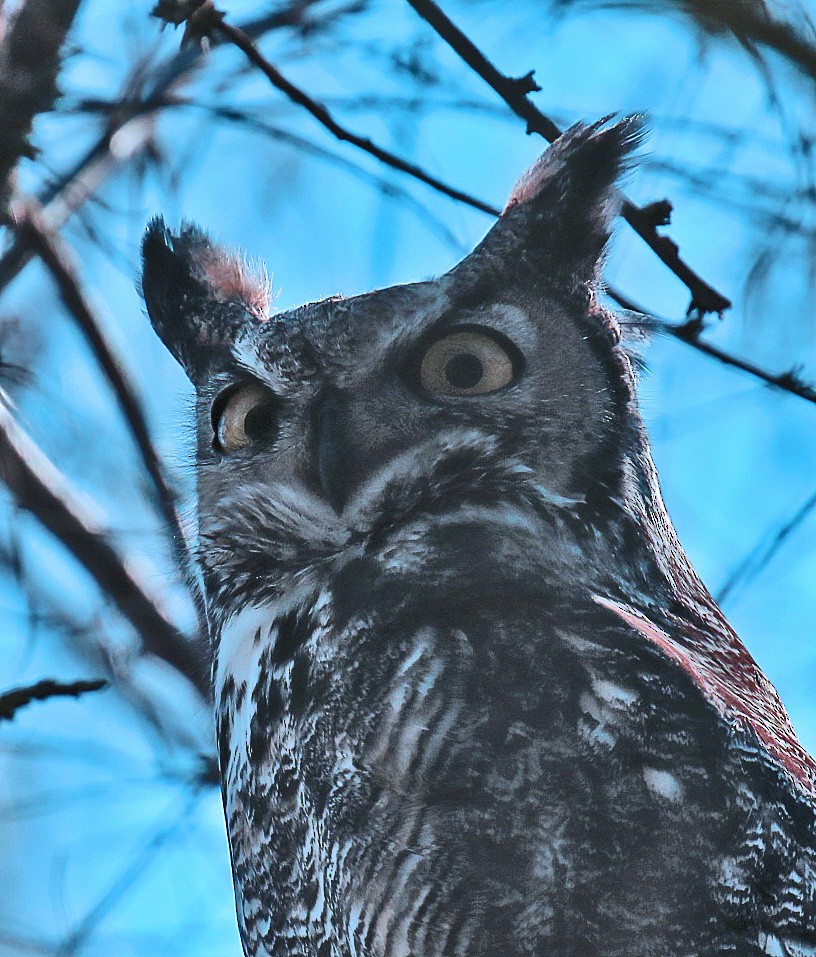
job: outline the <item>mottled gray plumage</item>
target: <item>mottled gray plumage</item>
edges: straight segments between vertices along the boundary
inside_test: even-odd
[[[721,615],[682,552],[662,504],[617,322],[596,300],[597,269],[617,202],[614,184],[640,134],[637,120],[572,128],[521,181],[496,226],[472,254],[441,279],[306,305],[270,316],[263,280],[191,226],[174,236],[156,221],[145,236],[143,293],[155,328],[195,382],[198,396],[199,555],[212,640],[218,739],[241,935],[249,957],[701,957],[816,954],[816,767],[797,741],[777,696]]]

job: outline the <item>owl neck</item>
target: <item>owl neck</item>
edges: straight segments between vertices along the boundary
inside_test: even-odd
[[[606,546],[612,545],[629,597],[640,594],[647,605],[655,611],[657,602],[673,616],[693,622],[714,621],[730,633],[731,629],[685,553],[664,503],[648,439],[639,416],[636,411],[630,418],[631,428],[620,463],[617,480],[619,490],[606,521],[607,535]]]

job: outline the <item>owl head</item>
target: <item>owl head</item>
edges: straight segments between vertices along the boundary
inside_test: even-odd
[[[194,225],[172,235],[160,219],[151,223],[144,241],[143,293],[152,324],[196,387],[198,408],[198,486],[202,565],[209,591],[228,606],[260,590],[280,588],[282,579],[302,580],[318,565],[375,539],[380,541],[420,512],[444,512],[466,501],[491,502],[536,491],[546,501],[582,509],[618,501],[639,433],[632,406],[632,379],[615,320],[596,300],[599,266],[619,202],[615,184],[642,135],[638,117],[613,124],[576,125],[552,145],[516,185],[499,220],[473,252],[441,278],[311,303],[287,312],[272,313],[267,282],[242,257],[217,247]]]

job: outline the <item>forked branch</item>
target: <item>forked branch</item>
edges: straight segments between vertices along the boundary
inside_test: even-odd
[[[368,138],[354,133],[338,122],[326,107],[315,100],[285,77],[274,65],[261,54],[251,37],[242,30],[221,20],[216,29],[226,39],[244,52],[248,59],[264,73],[271,83],[294,103],[309,112],[322,126],[339,140],[349,143],[388,166],[406,174],[454,200],[462,202],[490,215],[498,215],[498,211],[493,207],[431,175],[419,166],[381,147]]]
[[[229,24],[210,0],[197,4],[195,29],[186,33],[187,37],[219,36],[240,48],[251,62],[261,70],[271,83],[292,101],[306,109],[313,117],[339,140],[350,143],[389,166],[425,183],[444,195],[494,217],[501,215],[499,209],[430,175],[424,170],[351,131],[338,122],[325,107],[285,77],[260,51],[248,33]],[[537,88],[530,74],[514,79],[502,75],[467,37],[463,34],[431,0],[407,0],[440,34],[505,100],[528,124],[528,131],[538,132],[549,140],[561,135],[559,128],[529,101],[527,94]],[[623,216],[685,284],[692,294],[691,311],[699,317],[710,312],[721,312],[731,306],[731,302],[698,276],[679,256],[677,247],[668,237],[657,234],[657,226],[664,222],[671,206],[664,201],[641,208],[624,200]],[[792,373],[775,375],[699,339],[700,324],[684,324],[660,323],[666,332],[700,352],[752,375],[774,387],[816,403],[816,392]],[[626,308],[632,308],[624,297],[612,295]],[[158,7],[153,14],[163,17]]]
[[[137,89],[144,70],[144,63],[140,63],[126,81],[115,110],[111,111],[106,126],[92,145],[70,170],[48,186],[39,197],[51,230],[56,230],[94,194],[105,180],[123,165],[145,151],[153,142],[154,117],[169,101],[168,96],[186,82],[200,61],[201,51],[193,47],[187,47],[172,56],[156,70],[152,85],[143,98],[134,99],[130,91]],[[308,14],[316,0],[291,0],[287,4],[245,22],[242,29],[251,37],[258,37],[272,31],[308,26],[313,29],[316,22],[328,23],[350,11],[342,7],[334,7],[319,21],[309,19]],[[0,293],[32,259],[32,250],[18,236],[0,258]]]
[[[775,388],[799,397],[816,405],[816,389],[801,379],[794,369],[781,373],[771,373],[751,361],[739,357],[705,341],[700,338],[701,324],[693,320],[679,325],[666,319],[656,317],[635,303],[615,288],[607,286],[605,290],[606,294],[621,307],[644,316],[649,325],[729,367],[735,368],[752,376]]]

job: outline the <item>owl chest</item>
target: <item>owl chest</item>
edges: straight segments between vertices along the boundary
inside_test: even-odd
[[[355,906],[374,927],[383,900],[418,900],[432,886],[450,915],[477,904],[485,880],[514,907],[523,906],[542,934],[552,933],[553,914],[574,908],[606,918],[610,933],[625,928],[659,938],[667,925],[682,940],[682,923],[697,927],[699,913],[718,914],[720,877],[745,842],[746,813],[734,796],[746,783],[727,779],[735,769],[722,728],[653,661],[631,659],[605,646],[587,645],[586,631],[551,627],[534,607],[455,616],[427,605],[420,617],[404,606],[392,617],[371,613],[338,622],[328,593],[296,613],[270,615],[269,609],[247,613],[240,625],[228,668],[220,662],[219,723],[227,818],[246,935],[262,940],[290,940],[288,954],[301,954],[292,941],[345,935]],[[412,867],[396,865],[409,852]]]

